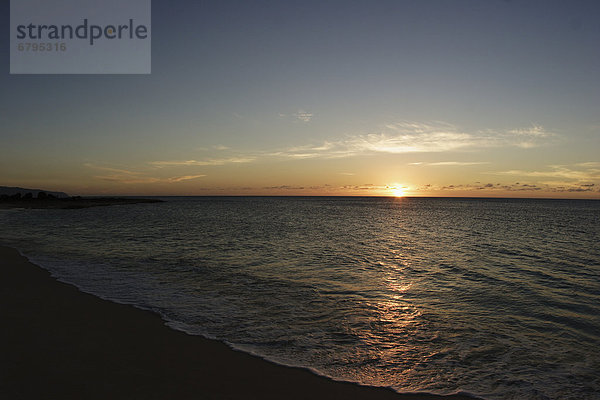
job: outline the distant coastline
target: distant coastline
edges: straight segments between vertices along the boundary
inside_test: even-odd
[[[30,189],[18,187],[12,187],[0,186],[0,209],[11,209],[15,208],[36,209],[78,209],[102,206],[121,205],[144,203],[154,203],[163,202],[162,200],[156,199],[121,197],[92,197],[70,196],[64,192],[51,191],[40,189]]]

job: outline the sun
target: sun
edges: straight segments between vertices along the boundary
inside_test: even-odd
[[[387,188],[394,197],[404,197],[405,195],[405,191],[406,187],[402,187],[402,186],[398,184],[394,184],[387,187]]]
[[[399,188],[394,188],[393,190],[392,188],[392,193],[394,196],[395,197],[403,197],[404,195],[405,194],[403,189]]]

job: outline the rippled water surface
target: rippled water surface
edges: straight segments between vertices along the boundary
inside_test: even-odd
[[[490,399],[600,399],[600,201],[544,200],[336,198],[168,198],[166,203],[103,207],[78,210],[0,210],[0,242],[16,247],[56,276],[103,297],[156,310],[175,328],[225,341],[233,346],[281,363],[304,366],[334,378],[395,387],[399,391],[424,391],[446,394],[464,390]]]

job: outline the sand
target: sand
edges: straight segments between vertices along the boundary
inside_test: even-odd
[[[48,272],[31,263],[14,249],[0,246],[0,316],[2,327],[0,331],[0,397],[4,399],[347,399],[473,399],[462,395],[441,397],[421,394],[398,394],[389,389],[360,386],[352,383],[336,382],[299,368],[284,367],[232,349],[220,342],[172,330],[154,313],[115,303],[81,292],[74,286],[56,281]]]

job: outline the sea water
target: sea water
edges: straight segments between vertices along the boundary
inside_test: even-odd
[[[74,210],[7,210],[0,212],[0,243],[13,246],[61,280],[104,298],[156,311],[174,328],[223,341],[236,348],[282,364],[305,367],[331,378],[393,388],[400,392],[470,393],[490,399],[599,399],[600,391],[600,201],[565,200],[285,197],[193,197],[165,199],[164,203],[102,207]]]

